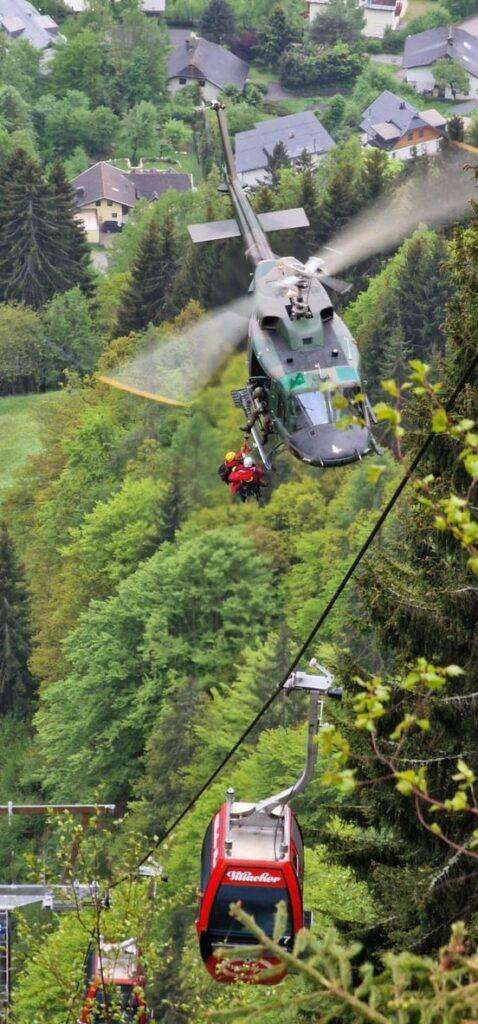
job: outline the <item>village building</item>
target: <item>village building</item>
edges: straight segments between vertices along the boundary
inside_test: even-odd
[[[59,39],[64,39],[59,33],[58,24],[48,15],[41,14],[28,0],[0,0],[0,27],[9,39],[21,39],[27,41],[38,50],[46,51]]]
[[[443,58],[453,59],[465,69],[469,76],[469,92],[462,97],[478,97],[478,37],[459,27],[450,25],[424,31],[415,35],[411,35],[406,38],[402,65],[405,71],[405,80],[422,94],[435,96],[439,94],[433,75],[433,67],[436,61]],[[454,97],[452,92],[448,87],[445,92],[445,98],[461,98],[461,96]]]
[[[163,17],[165,10],[165,0],[141,0],[140,6],[144,13],[152,17]],[[80,13],[89,8],[89,0],[62,0],[71,13]]]
[[[168,88],[173,93],[187,85],[196,83],[200,86],[204,100],[210,102],[215,101],[226,86],[233,85],[242,93],[249,73],[249,65],[225,48],[202,38],[191,32],[189,36],[173,47],[169,57]]]
[[[407,101],[385,89],[370,106],[363,112],[361,124],[362,142],[363,146],[372,146],[385,150],[393,157],[408,159],[416,155],[433,154],[437,153],[446,128],[446,119],[437,111],[433,109],[420,112]]]
[[[335,142],[311,110],[296,114],[288,115],[260,122],[251,130],[237,133],[235,137],[235,158],[237,170],[242,183],[253,186],[266,181],[268,159],[278,142],[282,142],[293,165],[305,151],[311,159],[312,166],[316,166],[327,152],[335,146]]]
[[[365,19],[365,25],[363,31],[363,36],[378,38],[382,38],[386,28],[397,29],[406,11],[408,4],[408,0],[359,0],[359,6],[364,9]],[[309,21],[313,21],[317,15],[331,0],[307,0],[307,15]]]
[[[133,170],[128,173],[102,160],[76,176],[71,183],[77,208],[76,219],[82,223],[89,241],[98,244],[102,233],[115,232],[121,230],[132,208],[139,199],[145,198],[152,203],[169,189],[181,192],[190,191],[193,186],[192,174],[153,170]]]

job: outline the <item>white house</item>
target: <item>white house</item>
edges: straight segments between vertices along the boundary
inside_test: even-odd
[[[196,83],[201,87],[202,95],[207,102],[215,101],[227,85],[234,85],[241,93],[244,89],[249,71],[249,65],[225,48],[199,37],[193,32],[188,37],[174,46],[169,56],[168,85],[169,90],[174,93],[188,84]]]
[[[269,156],[278,142],[282,142],[292,163],[298,160],[305,150],[309,155],[313,166],[317,165],[320,160],[335,144],[330,135],[317,119],[313,111],[309,110],[299,114],[288,115],[257,123],[255,127],[248,131],[240,132],[235,135],[235,160],[238,173],[242,183],[253,186],[262,183],[267,177],[267,165]]]
[[[432,109],[420,112],[407,101],[397,96],[388,90],[384,90],[363,113],[361,122],[362,144],[384,150],[394,157],[404,160],[416,155],[432,155],[437,153],[446,127],[446,119],[436,110]]]
[[[478,97],[478,37],[457,26],[450,25],[424,31],[415,35],[408,36],[406,40],[402,65],[405,70],[405,80],[422,94],[436,96],[438,92],[433,75],[433,67],[436,61],[443,58],[456,60],[469,74],[470,89],[467,95],[472,98]],[[454,98],[448,86],[445,92],[446,98]],[[459,94],[457,98],[463,98]]]
[[[408,5],[408,0],[359,0],[359,6],[364,9],[365,19],[365,26],[363,30],[363,35],[369,37],[382,38],[386,27],[394,29],[398,28]],[[309,21],[313,21],[317,15],[331,0],[307,0],[307,15]]]

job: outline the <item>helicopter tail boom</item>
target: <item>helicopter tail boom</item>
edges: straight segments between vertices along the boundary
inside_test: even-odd
[[[233,207],[235,218],[229,221],[189,226],[189,232],[192,240],[196,243],[240,236],[243,238],[247,257],[255,266],[265,260],[274,259],[274,254],[269,244],[266,232],[308,226],[309,222],[303,209],[279,211],[263,214],[255,213],[243,189],[238,176],[226,117],[223,104],[216,102],[212,105],[217,115],[226,166],[227,187]]]

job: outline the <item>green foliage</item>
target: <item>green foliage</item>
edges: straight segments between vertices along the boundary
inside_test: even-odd
[[[77,285],[75,288],[54,297],[43,309],[42,318],[46,344],[51,351],[59,370],[71,369],[82,375],[91,372],[95,364],[100,348],[100,342],[95,329],[88,301]]]
[[[121,141],[133,164],[137,164],[140,157],[147,155],[154,143],[157,118],[156,108],[150,101],[141,101],[127,112],[121,126]]]
[[[45,344],[41,321],[36,312],[21,306],[10,304],[0,304],[0,357],[1,361],[0,382],[0,392],[4,395],[42,389],[55,380],[54,368],[55,362]]]
[[[408,372],[408,359],[435,356],[443,346],[441,327],[445,317],[446,306],[451,294],[451,275],[447,265],[448,250],[443,238],[434,232],[417,231],[400,249],[346,312],[348,323],[363,347],[365,372],[374,395],[380,380],[393,378],[400,382],[405,379]]]
[[[365,25],[365,16],[362,8],[358,6],[356,0],[333,0],[325,9],[319,12],[312,23],[310,30],[310,36],[316,43],[324,45],[333,45],[339,42],[347,43],[351,46],[356,45],[360,39]]]
[[[19,302],[38,308],[57,292],[68,290],[78,284],[86,291],[92,289],[88,265],[88,253],[83,231],[74,219],[72,197],[61,168],[55,167],[48,178],[44,176],[38,164],[20,150],[13,154],[4,169],[0,186],[2,201],[0,215],[0,295],[4,301]]]
[[[199,22],[199,29],[200,35],[216,43],[222,45],[230,43],[236,31],[236,27],[234,11],[231,5],[225,0],[211,0],[203,10]]]
[[[336,42],[333,46],[319,46],[311,44],[304,46],[297,44],[292,45],[283,55],[280,61],[280,71],[281,83],[286,87],[298,89],[308,87],[328,86],[340,82],[346,86],[352,83],[364,68],[364,59],[361,54],[352,51],[347,43]]]
[[[14,551],[5,523],[0,523],[0,715],[13,710],[18,714],[25,708],[32,695],[31,679],[28,668],[29,642],[28,607],[24,578]]]
[[[445,93],[448,89],[455,100],[458,94],[468,96],[470,89],[470,81],[468,73],[457,61],[446,58],[442,58],[434,64],[432,70],[435,83],[439,91]]]
[[[272,8],[268,22],[259,38],[259,51],[261,59],[268,65],[275,66],[277,62],[282,56],[285,50],[297,39],[299,35],[296,22],[292,20],[290,16],[281,5],[278,4]]]
[[[159,228],[156,220],[152,219],[140,243],[137,257],[132,267],[130,279],[123,295],[118,321],[118,333],[123,334],[144,329],[151,323],[158,323],[165,319],[170,308],[170,282],[177,266],[178,254],[174,222],[172,216],[168,215]]]

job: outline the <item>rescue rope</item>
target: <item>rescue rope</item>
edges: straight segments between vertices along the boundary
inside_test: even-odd
[[[208,790],[225,768],[271,706],[283,691],[288,679],[297,667],[332,611],[372,544],[437,435],[434,431],[429,431],[408,467],[343,577],[276,687],[249,724],[209,776],[174,819],[155,840],[154,844],[138,863],[136,869],[140,868],[169,837],[190,812],[204,793]],[[450,412],[454,407],[458,397],[478,366],[478,350],[467,366],[444,407],[446,412]],[[110,885],[110,891],[131,878],[131,874],[125,874]]]

